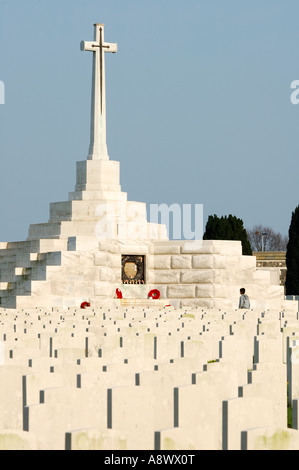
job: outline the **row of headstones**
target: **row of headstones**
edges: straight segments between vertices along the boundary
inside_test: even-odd
[[[254,316],[249,329],[247,321],[228,323],[223,315],[222,320],[206,321],[187,318],[185,314],[182,322],[182,318],[157,321],[157,317],[152,321],[143,320],[141,324],[139,323],[110,320],[105,324],[92,326],[89,319],[87,329],[81,318],[76,324],[72,318],[68,324],[66,323],[59,326],[57,321],[50,320],[48,325],[43,324],[41,329],[29,328],[26,320],[26,329],[13,324],[15,331],[3,332],[2,343],[5,347],[6,360],[17,362],[19,360],[24,362],[32,353],[32,347],[36,355],[43,355],[53,357],[57,357],[59,351],[60,356],[66,355],[72,358],[72,350],[75,357],[89,357],[97,355],[107,361],[117,362],[130,358],[130,350],[134,350],[135,356],[137,352],[143,355],[147,352],[148,356],[157,359],[170,359],[178,356],[191,357],[199,354],[203,357],[203,343],[207,344],[207,356],[205,360],[213,359],[213,351],[217,350],[220,336],[225,336],[239,330],[251,335],[255,332],[260,336],[264,333],[263,329],[267,328],[268,341],[270,335],[275,336],[279,335],[282,327],[284,342],[289,336],[292,340],[288,348],[294,347],[297,322],[293,320],[293,325],[285,319],[279,322],[274,319],[258,319],[256,326]],[[286,361],[286,348],[284,344],[283,349],[284,355],[282,360]],[[4,323],[0,328],[7,330],[7,323]],[[278,351],[274,346],[274,355]],[[243,320],[247,317],[243,315]],[[256,361],[260,360],[256,356]],[[294,350],[292,355],[294,359]]]
[[[61,343],[69,348],[82,348],[82,336],[84,332],[84,355],[92,355],[96,353],[107,360],[115,357],[116,344],[122,347],[122,353],[128,343],[131,347],[135,335],[136,344],[142,344],[141,338],[147,338],[150,352],[154,348],[156,359],[159,351],[162,358],[167,353],[171,354],[170,344],[174,345],[174,357],[179,349],[190,349],[190,344],[194,344],[194,340],[201,340],[209,332],[215,330],[215,324],[224,335],[233,333],[236,328],[248,329],[245,323],[237,322],[230,323],[222,320],[214,320],[212,329],[208,321],[191,321],[190,317],[187,322],[179,319],[175,322],[171,317],[171,321],[163,320],[157,321],[157,317],[152,321],[143,320],[141,325],[135,322],[126,323],[114,320],[101,325],[90,325],[90,319],[87,328],[83,321],[83,316],[76,324],[71,318],[69,324],[65,323],[58,326],[59,322],[50,320],[47,325],[43,324],[41,329],[30,328],[26,321],[26,329],[13,324],[14,331],[4,332],[2,338],[5,343],[10,359],[16,356],[19,349],[27,349],[31,346],[38,348],[40,353],[49,351],[50,356],[57,354],[58,349]],[[274,328],[274,333],[279,333],[279,323],[275,321],[268,320],[267,329],[269,335],[270,327]],[[262,334],[266,320],[264,319],[262,325],[258,323],[256,329],[257,334]],[[287,325],[285,320],[283,331],[292,331],[292,326]],[[7,331],[7,323],[4,323],[5,331]],[[177,341],[178,336],[182,341]],[[197,324],[197,330],[193,327]],[[141,333],[138,327],[142,327]],[[163,349],[163,341],[166,346]]]
[[[278,425],[285,431],[286,406],[285,381],[280,375],[277,380],[278,385],[276,401],[272,399],[263,404],[264,394],[272,380],[264,369],[259,379],[264,386],[248,384],[237,399],[236,391],[244,379],[248,361],[252,354],[252,347],[259,361],[283,365],[281,336],[277,338],[277,332],[280,332],[281,318],[278,323],[276,317],[275,321],[263,319],[256,326],[255,321],[251,321],[250,333],[244,322],[239,321],[233,325],[234,333],[219,342],[219,361],[208,365],[205,371],[190,372],[194,366],[195,345],[188,356],[188,340],[181,345],[181,354],[168,364],[158,364],[152,356],[153,370],[142,370],[136,374],[136,363],[128,374],[130,362],[111,365],[95,374],[95,369],[79,374],[75,366],[76,388],[72,377],[71,384],[61,382],[62,377],[54,373],[57,364],[61,366],[58,358],[49,358],[53,368],[51,378],[46,374],[24,374],[22,399],[23,425],[27,437],[39,435],[41,439],[36,446],[44,448],[61,448],[65,445],[69,448],[98,446],[104,448],[163,448],[167,447],[184,448],[188,439],[189,445],[198,448],[230,448],[235,445],[233,435],[239,436],[246,424],[241,422],[239,428],[236,424],[231,407],[241,407],[245,400],[249,409],[248,400],[258,412],[245,413],[248,425],[249,416],[254,426],[253,415],[260,419],[255,423],[259,426],[265,425]],[[179,370],[178,364],[192,380],[178,386],[177,378]],[[76,433],[66,432],[65,422],[72,428],[95,428],[80,435],[80,440]],[[94,401],[89,399],[94,395],[95,401],[99,406],[98,413],[93,413],[86,404]],[[96,363],[97,358],[81,357],[81,365],[91,361]],[[259,404],[270,412],[262,415],[253,403]],[[253,344],[254,326],[259,328],[259,334]],[[63,374],[64,379],[72,376],[70,364],[67,365],[70,374]],[[274,420],[262,421],[261,416],[272,416]],[[48,427],[40,429],[40,423],[48,422]],[[9,427],[13,413],[7,413]],[[110,371],[110,379],[117,377],[117,382],[107,380]],[[250,441],[248,435],[245,440],[243,433],[242,443]],[[227,391],[223,384],[230,384],[231,388]],[[276,416],[281,416],[281,422],[274,421]],[[236,417],[240,418],[244,413],[237,412]],[[219,396],[217,390],[223,391],[224,395]],[[209,381],[211,391],[204,382]],[[95,435],[102,436],[100,440],[95,439]],[[191,363],[188,374],[187,362]],[[36,365],[36,360],[32,360],[31,365]],[[209,326],[212,331],[213,320]],[[68,415],[62,420],[63,413]],[[95,387],[96,383],[104,386]],[[106,372],[106,380],[102,380]],[[90,441],[90,433],[94,436]],[[35,389],[32,383],[37,383]]]
[[[2,328],[2,341],[5,346],[6,358],[10,363],[20,361],[25,364],[28,356],[32,355],[31,349],[35,348],[35,355],[43,355],[53,357],[72,356],[72,349],[74,357],[90,357],[97,356],[108,362],[121,362],[131,357],[133,352],[135,357],[152,357],[157,360],[170,360],[176,357],[190,357],[199,356],[202,361],[207,361],[218,357],[219,341],[221,337],[231,334],[236,327],[232,322],[223,315],[221,319],[214,320],[209,316],[208,320],[191,318],[184,314],[177,318],[167,317],[165,313],[157,318],[134,321],[109,319],[101,324],[94,318],[88,320],[88,325],[83,321],[84,317],[79,317],[75,323],[74,318],[61,322],[61,316],[57,322],[52,319],[46,324],[37,321],[31,325],[26,319],[25,329],[20,318],[20,325],[12,322],[8,333],[7,323],[0,324],[0,333]],[[246,318],[243,313],[242,318]]]
[[[285,342],[288,336],[293,336],[292,345],[294,342],[297,325],[297,321],[290,322],[284,319],[277,320],[242,314],[242,321],[232,319],[223,315],[215,319],[208,317],[199,319],[191,318],[184,314],[178,318],[167,317],[165,313],[157,318],[140,320],[108,319],[101,321],[95,317],[84,321],[84,317],[72,318],[65,320],[55,320],[51,316],[47,323],[39,321],[32,322],[22,319],[0,323],[0,340],[4,346],[9,359],[16,358],[19,350],[27,350],[31,355],[31,348],[36,349],[36,353],[53,356],[63,347],[71,349],[82,349],[87,356],[99,355],[107,360],[115,358],[115,351],[122,347],[121,352],[125,355],[126,348],[133,348],[134,344],[137,349],[148,343],[149,355],[153,349],[156,358],[171,358],[184,350],[188,351],[196,342],[202,344],[205,338],[209,339],[213,337],[217,342],[221,336],[230,335],[239,330],[251,334],[263,335],[265,327],[267,331],[267,336],[272,335],[275,339],[282,329]],[[20,356],[25,359],[25,355]]]
[[[67,382],[67,378],[61,374],[53,374],[52,378],[42,373],[22,376],[22,394],[15,393],[23,409],[23,429],[28,433],[26,438],[36,437],[36,449],[63,449],[67,438],[67,448],[104,449],[154,449],[158,450],[181,449],[239,449],[245,442],[239,440],[247,429],[265,427],[283,431],[283,435],[292,435],[293,431],[286,428],[286,411],[285,366],[271,363],[256,366],[253,370],[248,384],[239,387],[239,379],[233,370],[233,363],[224,363],[220,361],[209,365],[205,371],[193,374],[191,384],[172,387],[167,376],[167,385],[162,371],[147,371],[141,372],[133,385],[128,384],[115,387],[105,387],[102,383],[102,374],[92,374],[92,381],[80,379],[77,389]],[[11,366],[9,371],[4,371],[6,387],[16,391],[17,387],[13,384],[14,376]],[[103,437],[102,441],[85,440],[91,429]],[[80,429],[85,438],[79,442],[72,439],[77,433],[71,429]],[[7,419],[12,423],[12,410],[6,406]],[[14,408],[16,425],[20,417],[19,409]],[[114,436],[113,442],[105,442],[104,436]],[[284,447],[285,443],[276,441],[277,446]],[[13,429],[20,433],[20,427],[15,425]],[[9,426],[5,432],[0,434],[11,433]]]

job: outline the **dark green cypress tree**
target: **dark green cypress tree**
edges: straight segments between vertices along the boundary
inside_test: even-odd
[[[209,216],[207,222],[203,239],[208,240],[240,240],[242,243],[242,255],[252,255],[252,251],[250,243],[248,239],[246,230],[244,227],[242,219],[237,218],[237,217],[230,214],[228,217],[224,216],[220,218],[215,215],[213,216]]]
[[[287,247],[286,258],[286,264],[287,268],[286,277],[286,282],[285,286],[287,295],[299,295],[299,207],[298,205],[292,214],[291,222],[289,229],[289,239]]]

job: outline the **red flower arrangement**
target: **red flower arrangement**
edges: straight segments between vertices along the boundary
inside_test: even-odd
[[[160,297],[160,291],[158,289],[154,289],[150,291],[148,295],[149,298],[155,299],[159,299]]]
[[[83,302],[82,302],[80,307],[83,309],[87,308],[85,307],[90,307],[90,303],[86,301],[85,301]]]
[[[121,290],[118,288],[116,290],[116,295],[118,299],[122,299],[123,297]]]

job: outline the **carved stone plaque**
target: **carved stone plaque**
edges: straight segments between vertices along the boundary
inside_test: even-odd
[[[122,284],[145,284],[145,259],[144,255],[122,255]]]

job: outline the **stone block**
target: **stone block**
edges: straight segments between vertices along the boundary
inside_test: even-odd
[[[107,252],[103,251],[98,252],[94,253],[94,265],[97,266],[110,266],[110,264],[113,258],[111,254]],[[120,257],[118,257],[119,259],[119,268],[120,266]]]
[[[126,206],[127,213],[126,213],[128,221],[129,220],[146,220],[147,215],[146,212],[146,204],[144,203],[133,201],[127,201]]]
[[[15,270],[15,275],[18,276],[22,276],[24,273],[24,268],[22,267],[16,267]]]
[[[81,270],[85,267],[89,267],[93,265],[94,257],[93,251],[89,252],[79,252],[75,251],[77,252],[62,252],[61,255],[61,262],[63,265],[67,265],[69,267],[73,266],[80,269]],[[51,254],[51,260],[53,257],[53,262],[58,262],[60,257],[58,253],[56,258],[56,254],[52,253]]]
[[[123,284],[119,284],[118,288],[122,291],[123,299],[146,299],[148,298],[148,294],[151,289],[150,286],[146,285],[141,285],[143,284],[137,285]],[[164,287],[164,292],[166,289],[166,287]]]
[[[120,203],[125,203],[127,200],[127,193],[118,191],[100,190],[82,190],[69,192],[69,200],[82,200],[86,201],[86,200],[109,201],[113,200],[114,201],[120,201]]]
[[[179,285],[175,286],[169,286],[167,289],[167,298],[194,298],[195,296],[195,286],[193,285]]]
[[[61,281],[57,280],[57,281],[51,280],[51,295],[58,296],[69,297],[67,296],[82,298],[86,298],[94,295],[95,284],[88,281],[73,281],[75,280],[69,281]]]
[[[138,241],[145,240],[148,238],[148,225],[146,221],[146,220],[141,221],[137,220],[136,222],[133,218],[133,220],[128,220],[126,224],[126,225],[123,226],[122,232],[118,231],[121,234],[119,235],[121,239],[125,238],[131,241],[134,240]]]
[[[98,248],[98,243],[99,245],[98,239],[95,237],[68,237],[67,248],[68,251],[83,251],[90,250],[94,248]]]
[[[183,254],[212,254],[215,252],[214,249],[214,245],[213,241],[201,240],[196,241],[195,239],[194,241],[190,240],[192,241],[181,242],[181,248],[180,252]]]
[[[238,270],[239,272],[240,266],[240,261],[241,257],[239,256],[234,255],[230,256],[226,255],[214,255],[214,265],[213,267],[218,270],[219,269],[229,269]]]
[[[73,210],[73,206],[72,201],[62,201],[64,202],[60,202],[50,203],[50,217],[49,222],[53,223],[61,221],[68,221],[72,220]]]
[[[47,253],[52,251],[57,252],[61,251],[65,251],[67,250],[67,246],[68,240],[66,239],[57,239],[54,238],[50,239],[44,239],[34,240],[34,243],[36,243],[36,247],[33,248],[33,251],[35,251],[38,253]]]
[[[181,280],[180,278],[181,283],[186,284],[184,283],[191,284],[212,283],[214,280],[214,275],[213,270],[197,270],[193,269],[195,270],[188,270],[190,271],[185,270],[181,272]]]
[[[113,240],[104,239],[100,239],[99,242],[99,252],[118,253],[119,251],[119,247],[117,243]]]
[[[212,255],[207,255],[201,254],[203,255],[194,255],[192,258],[192,268],[197,269],[212,269],[214,266],[214,256]]]
[[[218,241],[217,244],[217,248],[219,249],[219,253],[231,256],[233,255],[237,255],[241,256],[242,254],[242,245],[240,241]]]
[[[255,283],[269,285],[270,283],[270,272],[268,271],[256,270],[258,271],[253,272],[253,280]]]
[[[118,254],[109,253],[108,256],[108,265],[113,268],[117,269],[120,275],[121,265],[121,256]]]
[[[171,265],[171,260],[170,256],[156,255],[154,258],[154,269],[162,269],[167,270],[165,269],[170,269]]]
[[[30,253],[30,261],[33,262],[38,261],[40,258],[40,254],[38,253]]]
[[[214,294],[215,298],[220,299],[218,298],[228,299],[232,301],[236,307],[238,307],[240,294],[239,292],[240,288],[239,286],[235,286],[218,284],[214,283]]]
[[[103,190],[118,191],[120,190],[119,181],[119,162],[108,160],[109,161],[99,160],[89,160],[77,162],[76,190]]]
[[[192,257],[189,255],[172,255],[171,258],[171,268],[174,269],[187,269],[191,268],[191,263]]]
[[[241,270],[247,270],[249,269],[255,271],[256,269],[256,257],[254,256],[248,256],[242,255],[244,256],[240,256],[239,261]]]
[[[25,283],[26,288],[25,292],[27,292],[32,293],[30,294],[34,296],[37,295],[50,295],[52,292],[52,287],[50,282],[48,281],[32,281],[28,283]]]
[[[154,275],[154,279],[156,284],[178,284],[180,281],[180,271],[174,270],[164,270],[160,269],[162,270],[155,270]]]
[[[150,253],[155,255],[164,254],[168,254],[172,255],[176,254],[180,254],[180,245],[176,243],[171,241],[168,241],[164,243],[155,242],[149,247]]]
[[[196,285],[196,297],[199,298],[214,298],[215,296],[215,285],[213,284],[203,284],[199,285]]]
[[[215,284],[221,285],[221,284],[225,285],[229,285],[233,282],[231,281],[236,278],[236,276],[234,272],[228,269],[213,269],[214,279]],[[239,279],[240,281],[241,284],[241,279]]]
[[[156,288],[156,281],[155,275],[157,271],[150,269],[146,264],[146,281],[147,285],[154,285],[155,287],[152,288]]]
[[[114,270],[109,267],[103,266],[101,266],[100,268],[99,266],[98,277],[99,275],[98,279],[99,281],[103,281],[107,282],[112,283],[116,281],[114,274]]]
[[[242,251],[241,242],[237,241],[232,241],[210,240],[200,240],[196,241],[193,241],[182,243],[181,253],[216,254],[227,255],[231,256],[232,255],[241,255]]]
[[[46,254],[46,264],[50,266],[60,266],[62,262],[62,258],[65,259],[72,259],[72,257],[68,257],[66,253],[62,254],[62,252],[50,252]]]
[[[168,241],[168,233],[166,225],[163,224],[149,223],[147,225],[147,239],[153,240],[156,241]]]
[[[0,282],[0,290],[8,290],[9,286],[9,283],[7,282]]]

